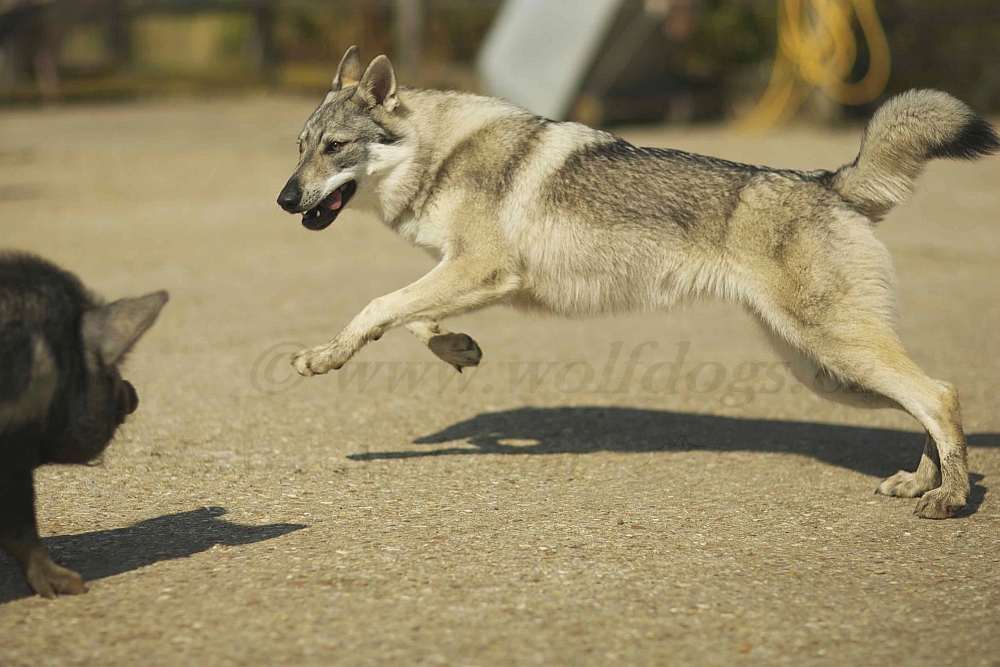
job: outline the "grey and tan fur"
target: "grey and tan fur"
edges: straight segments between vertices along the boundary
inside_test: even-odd
[[[792,357],[797,377],[830,398],[863,405],[902,407],[928,431],[924,453],[916,473],[900,472],[882,482],[878,493],[920,498],[915,513],[928,518],[952,517],[964,507],[970,490],[958,395],[953,385],[927,377],[907,355],[894,331],[894,278],[889,253],[874,234],[875,222],[910,194],[926,161],[940,157],[973,159],[998,151],[1000,143],[991,126],[954,98],[937,91],[912,91],[893,98],[878,110],[866,130],[857,160],[835,171],[800,172],[752,166],[672,150],[635,147],[613,135],[576,124],[551,122],[500,100],[459,93],[399,88],[389,59],[379,56],[364,71],[354,46],[344,56],[330,92],[300,133],[300,163],[278,199],[283,209],[303,215],[303,224],[312,229],[326,228],[349,202],[372,212],[403,238],[430,251],[440,263],[419,281],[373,301],[330,343],[295,354],[292,364],[307,377],[340,368],[364,345],[396,326],[406,326],[455,367],[479,363],[479,348],[466,336],[455,346],[434,344],[441,319],[496,304],[573,316],[662,310],[689,298],[710,295],[743,304],[757,316],[777,346]]]

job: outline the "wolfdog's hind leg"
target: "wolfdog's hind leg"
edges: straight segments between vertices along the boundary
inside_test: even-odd
[[[476,366],[481,362],[482,352],[479,346],[472,338],[465,334],[449,332],[435,321],[423,320],[407,324],[406,328],[419,339],[438,357],[455,367],[457,371],[461,372],[463,367]]]
[[[807,344],[810,355],[834,377],[883,396],[896,403],[922,424],[930,437],[930,447],[926,447],[920,466],[912,478],[895,476],[882,484],[887,488],[904,490],[900,482],[912,482],[910,490],[922,489],[922,496],[914,511],[923,518],[948,518],[958,513],[966,504],[970,488],[967,466],[966,442],[962,426],[958,394],[953,385],[927,377],[909,357],[891,330],[876,323],[869,322],[840,328],[828,335],[814,331]],[[935,488],[920,488],[937,481],[935,470],[939,467],[940,485]]]
[[[875,491],[882,495],[908,498],[919,497],[941,485],[941,475],[939,458],[937,448],[932,438],[928,432],[922,456],[916,472],[911,473],[901,470],[883,481]]]
[[[919,470],[911,476],[897,475],[883,483],[879,490],[895,491],[897,495],[920,495],[914,512],[925,518],[945,518],[957,514],[966,504],[970,487],[958,395],[953,385],[930,378],[910,359],[893,329],[894,296],[891,260],[884,245],[874,237],[869,220],[845,213],[827,211],[817,224],[792,226],[794,242],[771,246],[771,258],[752,265],[759,276],[758,283],[746,291],[748,301],[770,329],[796,349],[816,370],[805,364],[804,380],[831,399],[873,405],[896,405],[914,417],[931,437]],[[938,480],[935,470],[939,467],[940,485],[930,489]]]

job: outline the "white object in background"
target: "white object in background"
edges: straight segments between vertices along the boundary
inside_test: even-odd
[[[504,98],[537,114],[557,120],[565,119],[621,7],[623,0],[507,0],[499,12],[487,36],[478,58],[477,70],[489,94]]]

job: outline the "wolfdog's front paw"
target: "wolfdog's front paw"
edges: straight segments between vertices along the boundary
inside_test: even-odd
[[[339,369],[342,365],[335,363],[335,355],[331,354],[329,349],[320,347],[304,350],[294,354],[292,358],[292,364],[300,375],[308,377],[327,373],[331,370]]]
[[[950,518],[956,515],[965,507],[967,500],[966,495],[943,487],[939,487],[925,493],[917,503],[914,513],[923,518],[938,519]]]
[[[36,593],[43,597],[54,598],[58,594],[82,594],[88,592],[81,576],[73,571],[58,565],[45,554],[31,557],[25,574],[29,584]]]
[[[900,471],[886,479],[876,488],[876,493],[889,496],[908,498],[919,497],[940,485],[940,480],[921,478],[917,474],[904,471]]]
[[[463,367],[476,366],[480,363],[482,356],[482,351],[476,342],[466,334],[456,333],[449,333],[433,336],[427,343],[430,350],[438,357],[452,365],[461,373]]]

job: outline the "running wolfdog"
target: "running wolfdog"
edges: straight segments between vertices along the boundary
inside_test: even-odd
[[[479,363],[480,350],[469,337],[446,333],[437,321],[497,303],[571,316],[662,310],[691,297],[710,295],[740,303],[757,316],[776,345],[791,357],[796,377],[826,396],[854,404],[903,408],[928,431],[923,454],[916,473],[900,472],[880,483],[878,493],[919,498],[915,513],[928,518],[952,517],[965,506],[970,489],[958,395],[952,384],[927,377],[908,356],[894,330],[894,278],[888,250],[875,236],[875,223],[911,194],[926,162],[935,158],[975,159],[999,151],[1000,140],[992,127],[954,97],[933,90],[910,91],[889,100],[877,111],[865,131],[856,160],[834,171],[792,171],[753,166],[672,150],[636,147],[610,134],[572,123],[551,122],[500,100],[466,94],[399,87],[390,60],[380,55],[364,69],[355,46],[344,55],[330,91],[299,135],[300,162],[277,200],[310,230],[324,230],[350,204],[369,210],[405,239],[430,251],[440,263],[417,282],[371,302],[330,343],[295,354],[292,364],[307,377],[342,367],[363,345],[404,324],[440,356],[459,367]]]

